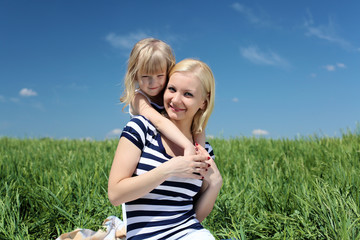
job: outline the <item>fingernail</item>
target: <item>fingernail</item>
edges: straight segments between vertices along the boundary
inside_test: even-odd
[[[209,160],[210,160],[210,157],[206,158]]]
[[[198,151],[198,148],[196,146],[195,150]]]
[[[200,178],[203,179],[204,179],[204,177]]]
[[[209,167],[212,165],[208,164],[208,168]]]
[[[199,143],[195,142],[195,145],[198,146],[198,144]]]
[[[208,169],[205,169],[205,171],[208,171]]]

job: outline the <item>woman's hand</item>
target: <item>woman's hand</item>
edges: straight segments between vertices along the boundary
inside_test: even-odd
[[[208,160],[208,156],[201,154],[196,154],[198,155],[182,156],[174,157],[168,161],[163,164],[161,166],[164,170],[170,176],[175,176],[184,178],[203,179],[208,170],[209,165],[206,161]]]
[[[207,160],[206,161],[209,167],[206,172],[204,176],[204,181],[206,181],[210,186],[214,186],[221,187],[223,182],[222,177],[215,163],[215,162],[210,156],[206,149],[199,144],[196,144],[197,154],[203,156],[205,156]]]

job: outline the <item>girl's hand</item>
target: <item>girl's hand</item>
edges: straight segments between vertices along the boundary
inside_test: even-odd
[[[215,162],[210,156],[206,149],[199,144],[196,144],[197,154],[202,156],[206,156],[207,159],[206,162],[207,163],[209,167],[206,172],[204,176],[204,181],[205,181],[211,186],[221,186],[222,184],[222,177],[215,163]]]
[[[168,161],[163,164],[162,165],[168,175],[173,176],[181,177],[184,178],[203,179],[208,169],[207,156],[203,155],[193,155],[189,156],[182,156],[174,157]]]
[[[195,148],[195,146],[191,144],[188,145],[188,146],[184,148],[184,156],[188,156],[195,155],[197,154]]]

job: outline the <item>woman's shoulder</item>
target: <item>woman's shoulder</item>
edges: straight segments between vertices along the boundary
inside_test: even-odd
[[[126,138],[135,144],[141,151],[145,145],[159,134],[155,127],[154,126],[148,119],[143,116],[139,115],[137,115],[130,119],[130,120],[126,125],[123,130],[120,137],[124,137]]]
[[[136,127],[137,129],[138,130],[144,132],[148,132],[149,130],[157,133],[157,131],[155,127],[151,122],[151,121],[144,116],[142,115],[135,115],[137,116],[133,116],[127,124],[127,126]]]
[[[209,154],[210,156],[210,157],[214,159],[215,157],[215,155],[212,147],[210,143],[206,141],[205,144],[205,148]]]

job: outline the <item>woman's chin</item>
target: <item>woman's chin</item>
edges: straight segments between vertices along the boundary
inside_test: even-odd
[[[171,111],[167,113],[169,114],[168,115],[171,120],[175,120],[179,121],[177,120],[182,120],[183,118],[181,115],[183,114],[179,114]]]

